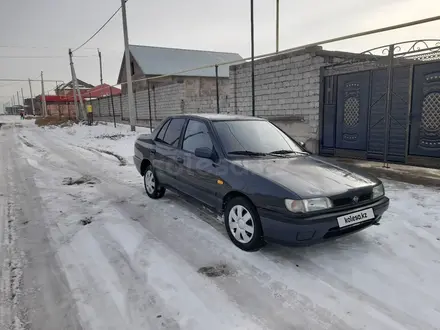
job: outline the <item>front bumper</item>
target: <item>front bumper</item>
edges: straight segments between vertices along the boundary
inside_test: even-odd
[[[258,209],[265,239],[271,241],[287,245],[309,245],[320,242],[354,233],[364,229],[379,222],[383,214],[389,208],[389,199],[385,197],[373,203],[346,210],[312,216],[304,218],[294,218],[290,216],[278,213],[265,209]],[[336,217],[338,217],[363,210],[373,208],[375,218],[351,226],[340,228]]]

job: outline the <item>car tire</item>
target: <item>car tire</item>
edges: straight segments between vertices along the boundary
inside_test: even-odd
[[[227,203],[224,214],[225,226],[229,237],[234,244],[239,248],[245,251],[257,251],[263,247],[265,243],[264,242],[263,232],[259,215],[254,205],[247,199],[243,197],[237,197],[232,199]]]
[[[165,193],[166,189],[165,188],[160,186],[159,182],[155,174],[153,167],[149,165],[146,170],[143,177],[144,177],[144,187],[147,194],[150,198],[155,199],[159,199],[163,197]]]

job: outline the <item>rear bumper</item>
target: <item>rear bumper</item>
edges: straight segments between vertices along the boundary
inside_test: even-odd
[[[340,237],[357,232],[379,222],[383,214],[389,208],[389,199],[386,196],[378,201],[368,205],[347,210],[314,216],[307,218],[295,218],[268,210],[259,208],[259,212],[264,234],[266,240],[272,241],[286,245],[309,245]],[[338,217],[359,211],[366,210],[372,207],[375,218],[350,226],[340,228],[337,219]]]
[[[141,174],[142,174],[141,171],[141,167],[142,159],[141,159],[135,155],[133,157],[133,161],[136,167],[137,171]]]

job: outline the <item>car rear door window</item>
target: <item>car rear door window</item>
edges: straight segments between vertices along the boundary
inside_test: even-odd
[[[156,138],[156,140],[163,142],[164,137],[168,127],[170,123],[170,120],[168,120],[162,127],[158,134]]]
[[[207,128],[206,124],[200,121],[194,120],[189,120],[185,133],[183,143],[183,150],[194,153],[196,149],[204,147],[208,148],[212,150],[213,148],[213,144]]]
[[[185,118],[177,118],[171,120],[165,133],[164,137],[162,141],[163,142],[171,146],[176,147],[178,146],[181,133],[185,122]]]

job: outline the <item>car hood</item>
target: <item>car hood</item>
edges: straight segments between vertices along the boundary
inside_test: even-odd
[[[241,167],[253,173],[264,177],[288,189],[303,198],[318,196],[330,196],[340,194],[350,190],[375,185],[381,181],[372,176],[343,166],[334,164],[319,157],[313,156],[297,156],[299,157],[279,158],[275,159],[261,158],[257,158],[231,161],[236,165]]]

